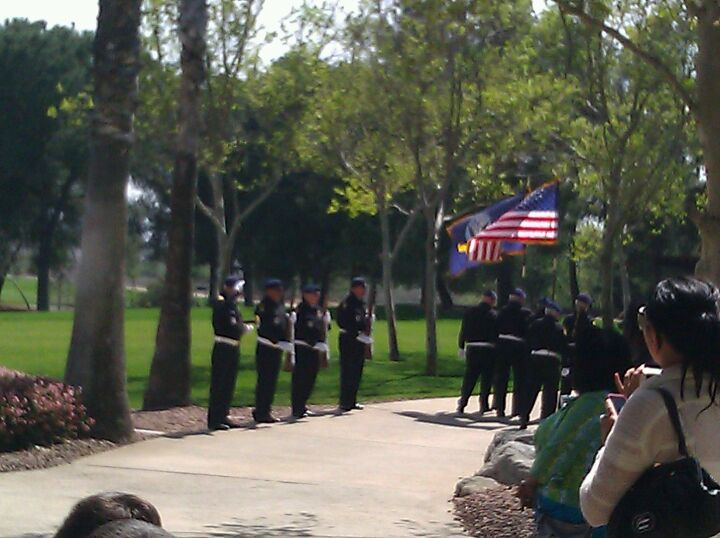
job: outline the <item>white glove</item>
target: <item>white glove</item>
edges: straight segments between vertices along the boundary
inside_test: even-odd
[[[361,334],[357,336],[356,340],[366,345],[372,345],[373,343],[373,338],[365,334]]]
[[[330,325],[332,321],[332,317],[330,311],[328,310],[326,310],[324,316],[324,323],[329,326]]]
[[[312,348],[320,352],[327,353],[329,352],[329,347],[327,343],[323,342],[319,342]]]
[[[460,359],[465,360],[466,356],[466,351],[464,348],[460,348],[458,351],[458,356]]]
[[[253,324],[244,324],[245,333],[246,332],[252,332],[255,330],[256,326]]]
[[[290,354],[294,353],[294,345],[290,342],[285,341],[281,341],[277,343],[278,348],[279,348],[285,352],[292,353]]]

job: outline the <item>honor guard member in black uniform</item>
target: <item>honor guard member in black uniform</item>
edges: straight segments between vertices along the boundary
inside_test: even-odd
[[[326,339],[327,330],[324,312],[319,306],[320,294],[320,287],[311,283],[303,288],[303,300],[296,309],[295,336],[295,363],[292,375],[292,382],[291,397],[293,418],[303,418],[310,415],[306,405],[313,390],[320,365],[320,356],[328,350]]]
[[[337,314],[337,322],[340,329],[339,339],[340,357],[340,397],[339,406],[341,410],[346,411],[364,408],[356,402],[364,366],[366,346],[371,344],[370,336],[366,333],[368,325],[368,312],[364,298],[366,294],[366,281],[362,278],[353,278],[351,284],[351,291],[338,307]]]
[[[590,311],[592,304],[592,299],[590,295],[586,293],[581,293],[576,297],[574,313],[566,317],[563,323],[563,327],[568,343],[569,347],[562,366],[561,395],[569,395],[572,391],[572,369],[576,356],[576,342],[579,333],[593,326]]]
[[[495,347],[498,335],[497,322],[497,314],[494,308],[497,301],[497,294],[491,290],[487,290],[483,294],[479,305],[467,310],[463,318],[458,342],[459,348],[459,356],[465,359],[466,365],[461,394],[457,409],[458,413],[463,414],[477,382],[480,378],[480,413],[483,414],[489,410],[489,397],[492,386],[495,362]]]
[[[531,323],[527,333],[527,342],[530,353],[530,362],[526,397],[524,398],[520,429],[526,429],[529,423],[531,414],[540,391],[542,389],[542,404],[541,419],[547,418],[557,410],[562,360],[567,351],[567,342],[560,322],[561,310],[560,306],[553,301],[548,300],[546,304],[545,315]]]
[[[284,290],[282,282],[276,279],[270,279],[265,284],[265,295],[256,308],[257,332],[256,364],[257,378],[255,408],[253,412],[253,417],[256,423],[273,423],[279,421],[271,415],[271,411],[283,354],[287,352],[294,352],[292,344],[287,341],[289,319],[284,304]]]
[[[244,282],[240,276],[232,276],[225,279],[223,291],[213,307],[213,326],[215,337],[215,341],[212,353],[210,395],[208,414],[208,429],[213,430],[227,430],[235,426],[228,417],[231,402],[234,392],[239,363],[239,349],[240,339],[248,328],[243,322],[237,307],[236,300],[241,293]]]
[[[528,357],[525,339],[528,323],[531,312],[524,307],[526,295],[522,289],[517,288],[509,295],[509,303],[498,313],[498,333],[495,387],[495,406],[498,417],[505,417],[506,405],[506,398],[511,369],[512,369],[514,382],[512,412],[513,417],[520,414],[520,401],[523,397],[526,382]]]

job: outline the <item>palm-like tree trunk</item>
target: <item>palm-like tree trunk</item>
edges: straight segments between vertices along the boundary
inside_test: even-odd
[[[191,277],[194,237],[194,215],[198,173],[197,160],[199,137],[201,125],[201,89],[205,76],[205,59],[207,18],[207,5],[205,0],[183,0],[181,4],[179,32],[182,49],[181,61],[182,69],[179,110],[180,125],[174,169],[174,178],[171,199],[171,218],[165,278],[160,317],[156,339],[156,347],[144,400],[144,409],[157,409],[189,405],[191,386],[191,327],[192,281]]]
[[[127,224],[126,192],[133,135],[133,118],[137,103],[137,80],[140,67],[140,38],[139,33],[141,0],[100,0],[97,32],[94,43],[94,112],[92,130],[90,169],[86,192],[82,236],[82,254],[78,274],[75,316],[65,380],[84,389],[83,399],[89,414],[94,420],[93,432],[95,436],[116,441],[129,439],[133,433],[127,395],[124,344],[124,283]]]

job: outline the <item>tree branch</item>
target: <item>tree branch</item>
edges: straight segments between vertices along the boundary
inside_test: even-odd
[[[395,259],[397,254],[406,240],[410,230],[420,213],[423,204],[420,202],[412,209],[411,213],[407,213],[408,217],[396,239],[390,254],[391,264]]]
[[[624,35],[616,29],[609,26],[602,21],[585,12],[584,10],[571,4],[566,0],[555,0],[561,10],[577,17],[587,24],[597,27],[624,46],[647,64],[654,68],[670,85],[673,89],[682,99],[691,111],[696,112],[697,106],[695,100],[685,87],[682,82],[662,60],[652,53],[646,50]]]
[[[259,196],[244,209],[240,214],[236,216],[233,226],[233,229],[236,225],[240,225],[268,198],[273,193],[283,179],[283,173],[277,173],[275,178],[266,186]]]
[[[217,217],[214,212],[212,208],[206,205],[199,196],[196,196],[195,202],[197,207],[210,221],[218,230],[224,233],[225,232],[225,228],[223,224]]]

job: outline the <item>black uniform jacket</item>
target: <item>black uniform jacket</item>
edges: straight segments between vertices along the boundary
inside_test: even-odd
[[[305,302],[301,302],[296,311],[297,318],[295,325],[295,339],[303,341],[312,346],[325,340],[325,323],[324,314],[321,308],[311,306]]]
[[[239,340],[244,332],[245,328],[236,303],[235,298],[229,298],[224,296],[220,296],[214,305],[212,322],[215,335],[235,340]]]
[[[531,312],[527,309],[517,302],[511,301],[502,309],[498,315],[498,331],[500,335],[511,335],[521,338],[525,338],[528,326],[528,322]]]
[[[365,302],[351,293],[339,305],[337,311],[337,324],[345,333],[348,337],[355,338],[361,333],[365,332],[367,328],[367,317],[368,315]]]
[[[564,319],[563,325],[566,335],[570,342],[577,342],[577,336],[585,330],[592,327],[592,320],[587,312],[581,313],[574,313]]]
[[[462,350],[467,342],[479,342],[496,343],[498,332],[497,313],[488,303],[480,303],[479,305],[471,308],[466,311],[463,318],[459,335],[458,345]]]
[[[257,323],[257,335],[274,343],[287,340],[288,318],[284,304],[275,302],[268,297],[264,297],[262,301],[257,306],[255,312]]]
[[[527,340],[528,346],[531,351],[538,350],[548,350],[563,355],[567,352],[567,341],[562,326],[551,315],[547,315],[542,318],[535,321],[530,325],[527,335]]]

